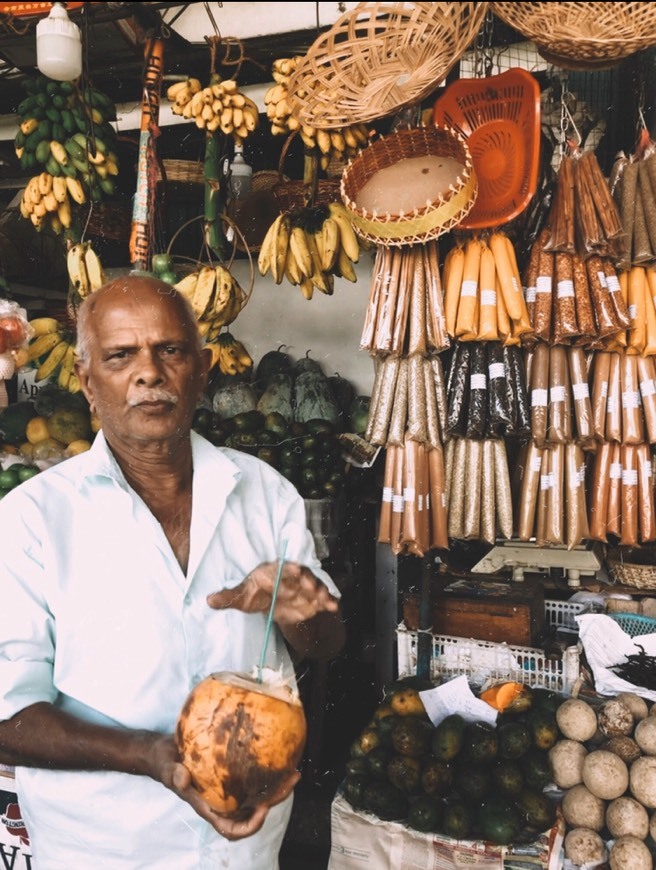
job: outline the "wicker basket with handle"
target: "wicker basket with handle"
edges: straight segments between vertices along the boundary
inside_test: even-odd
[[[443,234],[458,225],[473,207],[477,192],[477,180],[465,139],[451,129],[434,126],[403,129],[381,138],[361,151],[344,169],[340,188],[343,202],[349,211],[355,231],[363,238],[378,245],[395,246],[422,244]],[[358,196],[364,187],[379,171],[409,158],[426,156],[450,157],[461,163],[462,169],[446,191],[441,191],[423,205],[405,213],[370,212],[358,204]]]
[[[590,70],[607,68],[617,63],[627,56],[656,44],[656,4],[641,2],[494,2],[490,5],[496,15],[527,38],[535,42],[541,55],[548,61],[564,68]]]
[[[317,38],[293,76],[289,88],[294,110],[304,124],[326,129],[346,126],[386,116],[420,101],[435,89],[458,61],[479,31],[488,6],[485,2],[461,2],[405,3],[362,2],[340,17],[331,28]]]
[[[296,130],[286,140],[281,151],[278,170],[278,181],[273,187],[273,194],[281,211],[288,212],[310,205],[326,205],[331,202],[339,202],[340,179],[333,177],[318,179],[318,164],[315,158],[313,176],[310,181],[298,180],[291,180],[285,177],[283,170],[284,164],[291,144],[296,135]]]

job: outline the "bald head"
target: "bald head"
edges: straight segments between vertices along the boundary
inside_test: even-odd
[[[129,275],[110,281],[84,299],[78,310],[76,327],[77,337],[76,353],[79,360],[84,363],[88,360],[90,345],[93,340],[93,325],[96,318],[104,312],[127,303],[134,303],[152,306],[153,319],[157,319],[160,308],[166,307],[176,311],[182,324],[186,327],[189,333],[197,342],[199,349],[203,344],[203,340],[198,331],[196,316],[188,300],[169,284],[149,276]]]

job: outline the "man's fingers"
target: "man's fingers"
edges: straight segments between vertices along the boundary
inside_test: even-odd
[[[244,581],[237,586],[231,589],[222,590],[208,595],[206,600],[209,606],[214,609],[218,609],[239,608],[239,605],[245,594],[244,585]]]

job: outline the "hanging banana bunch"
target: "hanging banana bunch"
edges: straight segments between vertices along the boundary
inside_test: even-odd
[[[312,299],[315,288],[327,295],[332,295],[334,288],[334,275],[356,283],[357,278],[353,265],[359,260],[360,247],[346,208],[340,203],[330,203],[329,205],[309,206],[280,214],[271,225],[264,239],[258,258],[258,269],[263,276],[270,272],[275,283],[280,284],[285,277],[290,284],[299,286],[306,299]]]
[[[69,302],[73,309],[76,309],[80,302],[92,292],[98,289],[106,283],[106,276],[101,261],[89,242],[74,243],[67,251],[67,269],[69,280]]]
[[[253,368],[253,360],[243,344],[234,338],[230,332],[224,332],[205,345],[212,350],[212,359],[211,368],[217,366],[222,374],[227,375],[241,374]]]
[[[217,339],[222,329],[234,321],[244,306],[248,297],[238,282],[224,265],[210,266],[206,265],[188,274],[173,286],[189,301],[197,317],[199,332],[209,343]]]
[[[208,87],[203,87],[198,79],[192,78],[173,84],[168,88],[166,96],[172,104],[172,112],[195,122],[198,127],[212,133],[219,131],[227,136],[231,136],[236,142],[241,143],[259,125],[259,109],[251,99],[239,91],[237,82],[231,79],[223,80],[216,74],[212,74]]]
[[[299,131],[305,145],[310,150],[318,149],[320,153],[320,164],[322,169],[327,169],[331,159],[344,160],[354,155],[360,148],[368,143],[371,135],[370,129],[364,124],[356,124],[332,130],[324,130],[301,124],[292,111],[289,89],[290,80],[296,68],[303,58],[299,56],[279,59],[273,62],[272,73],[275,84],[268,89],[264,95],[267,117],[271,122],[271,130],[274,135],[287,135],[291,132]]]
[[[82,205],[88,200],[98,203],[115,192],[115,178],[119,172],[119,163],[116,151],[116,132],[111,122],[116,119],[115,106],[108,96],[90,86],[80,89],[73,83],[54,81],[40,75],[23,81],[28,96],[18,105],[19,129],[14,138],[15,153],[23,170],[36,172],[23,192],[20,208],[22,216],[30,219],[37,230],[48,224],[57,234],[71,227],[75,205]]]
[[[73,336],[60,321],[51,317],[41,317],[30,321],[32,336],[27,348],[27,362],[33,362],[37,366],[35,377],[36,382],[48,381],[56,383],[60,387],[71,392],[80,392],[80,383],[74,370],[75,360],[75,344]]]

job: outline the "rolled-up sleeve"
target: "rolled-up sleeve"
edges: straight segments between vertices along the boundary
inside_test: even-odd
[[[0,527],[3,531],[0,552],[0,720],[6,720],[29,705],[42,701],[53,702],[57,694],[53,684],[54,638],[55,634],[54,620],[45,598],[45,569],[43,561],[43,544],[39,534],[37,513],[30,510],[29,500],[17,492],[5,497],[0,504]]]

